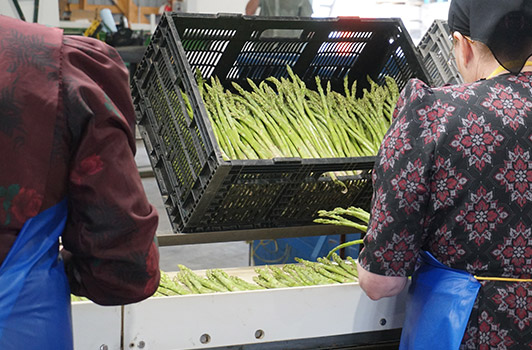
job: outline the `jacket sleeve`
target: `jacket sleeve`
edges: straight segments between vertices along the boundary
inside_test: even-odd
[[[69,216],[63,237],[64,255],[72,294],[84,296],[101,305],[117,305],[137,302],[151,296],[159,285],[159,256],[155,235],[159,217],[155,209],[148,201],[135,163],[134,110],[130,94],[128,73],[116,50],[100,41],[91,38],[66,36],[64,40],[62,70],[62,81],[63,113],[65,114],[73,148],[70,163],[70,174],[68,187],[69,205]]]
[[[384,138],[377,156],[373,173],[373,195],[371,207],[371,215],[364,241],[364,247],[359,255],[359,264],[366,270],[379,275],[402,277],[413,275],[418,255],[426,241],[425,226],[430,196],[430,176],[433,168],[434,140],[436,136],[430,132],[430,126],[438,130],[437,118],[433,125],[423,121],[423,115],[439,115],[434,111],[441,107],[433,95],[430,88],[418,79],[412,79],[408,83],[396,108],[396,116]]]

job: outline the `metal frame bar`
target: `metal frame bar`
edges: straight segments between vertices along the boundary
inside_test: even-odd
[[[18,14],[21,20],[26,21],[26,19],[18,1],[19,0],[12,0]]]
[[[34,0],[33,18],[33,22],[36,23],[38,23],[39,4],[39,0]]]
[[[344,234],[360,233],[360,231],[351,227],[327,225],[315,225],[313,226],[283,227],[277,228],[270,228],[247,230],[237,230],[193,233],[163,234],[157,236],[159,246],[167,246],[208,243],[255,240],[266,239],[291,238],[296,237]]]

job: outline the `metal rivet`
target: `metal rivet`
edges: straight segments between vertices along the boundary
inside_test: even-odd
[[[385,318],[381,318],[379,322],[381,326],[387,325],[386,324],[387,322]]]
[[[106,344],[102,344],[99,349],[100,350],[108,350],[108,346]]]
[[[260,329],[255,331],[255,337],[256,339],[260,339],[264,338],[265,332],[262,330]]]
[[[202,344],[206,344],[210,342],[211,340],[211,338],[209,334],[204,334],[200,336],[200,341]]]
[[[145,347],[145,343],[144,341],[140,341],[138,344],[138,348],[141,349]]]

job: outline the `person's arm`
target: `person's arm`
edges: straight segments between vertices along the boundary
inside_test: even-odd
[[[407,277],[385,276],[370,272],[365,269],[357,262],[358,278],[360,286],[371,300],[378,300],[382,298],[394,296],[400,293],[404,288],[407,281]]]
[[[261,0],[249,0],[246,6],[245,10],[245,14],[248,15],[255,15],[259,6],[259,1]]]
[[[437,118],[434,123],[424,122],[425,118],[430,118],[434,115],[429,113],[438,103],[434,101],[430,88],[420,81],[415,79],[410,81],[402,92],[395,113],[395,117],[382,142],[372,174],[373,194],[370,219],[364,241],[364,246],[358,257],[360,285],[371,299],[379,299],[383,297],[396,295],[403,290],[408,276],[413,275],[419,253],[426,243],[425,224],[431,194],[430,179],[433,167],[433,158],[436,136],[430,131],[437,130]]]
[[[64,117],[67,121],[73,150],[70,162],[70,176],[68,190],[69,214],[63,238],[67,273],[73,294],[87,297],[100,305],[118,305],[140,301],[152,295],[159,285],[159,255],[155,239],[158,217],[156,210],[147,200],[134,157],[135,151],[134,122],[135,116],[129,86],[128,72],[115,49],[97,40],[84,37],[68,37],[64,39],[63,82]]]

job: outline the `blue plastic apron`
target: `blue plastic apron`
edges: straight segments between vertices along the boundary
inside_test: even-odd
[[[70,291],[63,264],[59,257],[58,239],[64,229],[67,213],[67,204],[64,200],[58,204],[42,212],[25,223],[14,244],[0,268],[0,349],[5,350],[73,350],[70,301]]]
[[[400,350],[410,350],[414,349],[425,350],[450,350],[459,349],[476,298],[481,285],[472,275],[464,271],[452,269],[440,263],[429,252],[422,252],[420,258],[421,263],[418,269],[414,272],[408,294],[405,319],[400,342]]]

